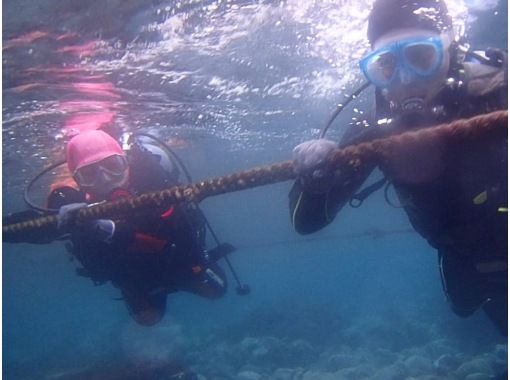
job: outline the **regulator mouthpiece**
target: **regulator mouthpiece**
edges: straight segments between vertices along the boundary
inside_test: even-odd
[[[403,111],[406,113],[415,113],[423,111],[425,108],[425,101],[421,98],[416,98],[418,97],[414,98],[411,98],[407,99],[403,102],[401,106]]]

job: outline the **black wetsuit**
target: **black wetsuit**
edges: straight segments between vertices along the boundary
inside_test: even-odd
[[[106,243],[94,239],[94,233],[90,234],[84,229],[72,233],[73,252],[84,267],[82,273],[89,276],[96,281],[109,280],[121,290],[132,316],[141,324],[151,324],[156,322],[163,316],[166,305],[166,294],[177,291],[188,291],[209,298],[218,298],[226,292],[227,286],[226,276],[222,270],[207,253],[205,242],[205,220],[201,212],[193,203],[186,202],[170,207],[159,207],[148,209],[117,221],[114,235],[111,242]],[[135,146],[128,154],[130,169],[130,176],[128,190],[133,195],[164,189],[176,184],[174,175],[165,171],[160,163],[160,157],[144,149],[140,146]],[[147,311],[152,314],[146,318]]]
[[[469,316],[481,305],[503,334],[507,333],[507,136],[506,130],[498,134],[456,144],[438,144],[416,147],[404,147],[384,163],[380,163],[379,167],[394,187],[413,227],[438,251],[441,274],[445,291],[454,311],[460,316]],[[458,119],[507,108],[507,89],[506,70],[482,66],[481,72],[476,73],[479,68],[468,64],[465,71],[473,77],[472,82],[464,77],[464,85],[455,89],[446,88],[437,96],[437,104],[443,107],[441,112],[424,119],[405,120],[394,114],[380,94],[376,93],[376,118],[393,117],[395,130],[406,130],[449,122]],[[304,190],[300,182],[296,181],[289,195],[291,216],[294,227],[298,232],[304,234],[314,232],[329,224],[360,187],[374,169],[376,165],[363,164],[354,170],[342,174],[331,190],[325,194],[313,194]],[[384,136],[383,127],[361,128],[354,125],[344,136],[339,146],[350,145]]]

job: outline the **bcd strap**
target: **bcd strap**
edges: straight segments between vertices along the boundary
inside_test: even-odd
[[[356,208],[360,207],[366,198],[376,191],[383,187],[387,182],[387,178],[383,176],[383,178],[379,180],[371,185],[368,186],[364,189],[357,193],[352,196],[349,202],[349,205],[354,208]]]

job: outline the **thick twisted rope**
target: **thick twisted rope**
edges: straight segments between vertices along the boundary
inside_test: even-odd
[[[296,178],[292,161],[285,161],[275,164],[251,169],[216,178],[209,179],[189,185],[174,187],[157,192],[149,193],[131,198],[126,198],[111,202],[107,202],[80,209],[77,218],[77,223],[100,218],[110,218],[125,215],[136,209],[169,205],[184,201],[190,201],[199,202],[208,197],[285,181]],[[408,132],[393,136],[346,147],[335,151],[330,158],[332,166],[344,170],[354,170],[363,163],[381,163],[388,159],[396,149],[403,146],[411,147],[423,144],[432,144],[436,141],[449,142],[460,142],[498,133],[505,137],[507,132],[508,112],[504,110],[455,121],[450,123]],[[2,226],[3,235],[19,234],[32,230],[55,225],[57,221],[57,215],[51,215],[23,222]]]

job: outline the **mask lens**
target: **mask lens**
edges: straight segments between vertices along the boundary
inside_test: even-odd
[[[382,87],[388,86],[394,78],[396,71],[397,65],[397,61],[395,55],[391,52],[387,51],[371,55],[366,59],[364,71],[366,75],[368,80],[377,86]]]
[[[127,169],[128,165],[125,157],[119,155],[115,155],[106,158],[96,163],[85,166],[77,170],[74,176],[79,185],[88,187],[96,185],[101,173],[104,172],[115,177],[119,177],[123,175]]]
[[[106,158],[98,163],[105,171],[106,171],[113,175],[119,176],[123,174],[127,168],[127,163],[126,159],[122,156],[118,155],[114,155]]]
[[[433,44],[429,43],[414,43],[406,46],[404,50],[404,56],[407,62],[417,73],[422,74],[430,74],[437,69],[439,63],[439,56],[438,52],[436,48]]]
[[[99,172],[99,167],[96,163],[79,168],[74,175],[75,179],[79,185],[84,186],[92,186],[97,180]]]

